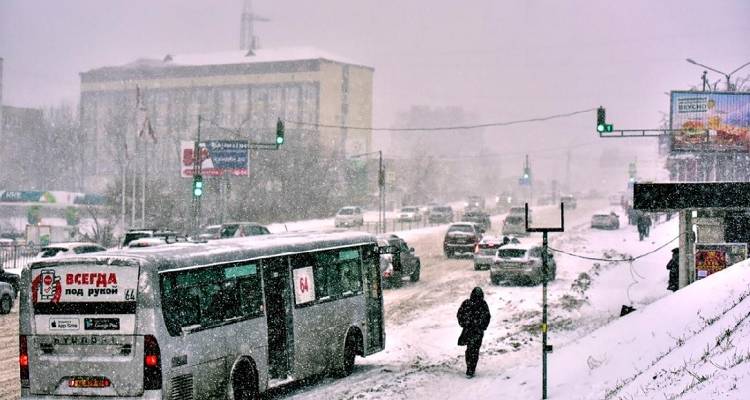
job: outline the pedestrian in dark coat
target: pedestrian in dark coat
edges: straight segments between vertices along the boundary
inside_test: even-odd
[[[637,212],[636,218],[636,222],[637,228],[639,235],[639,240],[642,241],[647,235],[647,228],[650,224],[650,220],[645,214],[641,212]]]
[[[673,291],[678,290],[679,286],[679,248],[674,248],[672,251],[672,257],[665,268],[669,271],[668,285],[667,289]]]
[[[484,299],[483,290],[479,287],[475,287],[472,292],[469,299],[463,301],[457,313],[458,324],[463,328],[458,344],[467,346],[465,354],[467,368],[466,372],[466,376],[470,378],[474,376],[479,357],[479,353],[484,333],[488,326],[491,318],[488,306]]]

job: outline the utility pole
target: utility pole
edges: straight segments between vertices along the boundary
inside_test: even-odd
[[[542,232],[543,236],[542,259],[542,285],[543,289],[542,296],[543,309],[542,312],[542,323],[541,327],[542,335],[542,399],[547,399],[547,354],[553,351],[553,347],[547,343],[548,325],[547,283],[549,274],[548,263],[548,232],[564,232],[564,205],[561,201],[560,206],[560,227],[529,228],[529,205],[525,202],[525,224],[526,232]]]

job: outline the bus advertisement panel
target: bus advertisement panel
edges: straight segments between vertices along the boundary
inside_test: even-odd
[[[750,148],[750,93],[712,92],[695,92],[671,91],[670,128],[679,131],[672,132],[672,152],[697,151],[715,151],[748,152]]]

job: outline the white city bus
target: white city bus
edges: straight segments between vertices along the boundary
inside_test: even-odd
[[[20,316],[20,375],[23,399],[57,399],[87,396],[139,399],[251,399],[274,385],[329,371],[344,377],[352,371],[355,355],[366,356],[384,349],[385,338],[377,240],[367,233],[333,232],[329,233],[272,235],[223,240],[202,244],[178,244],[135,250],[125,250],[36,262],[23,274]]]

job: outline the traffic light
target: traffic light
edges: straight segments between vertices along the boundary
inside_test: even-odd
[[[197,198],[202,196],[203,192],[203,183],[202,176],[200,175],[195,175],[193,179],[193,196]]]
[[[283,120],[282,122],[280,118],[277,120],[276,133],[276,145],[278,146],[283,144],[284,142],[284,125]]]
[[[600,133],[608,132],[612,132],[613,128],[612,124],[606,124],[606,112],[604,108],[600,106],[597,110],[597,131]]]

